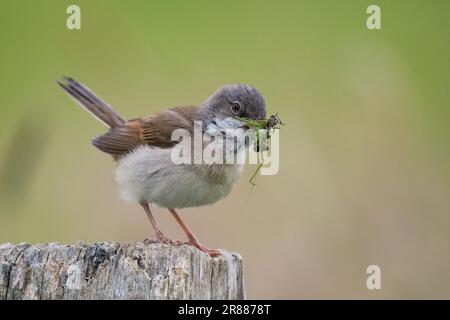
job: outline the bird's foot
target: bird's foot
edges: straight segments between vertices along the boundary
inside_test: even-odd
[[[212,257],[220,256],[222,253],[221,254],[220,250],[215,249],[211,249],[207,248],[198,242],[198,240],[194,239],[192,239],[189,241],[185,243],[193,246],[203,252],[208,254]]]
[[[144,242],[146,244],[161,243],[171,245],[181,245],[182,243],[182,242],[178,240],[174,241],[164,235],[161,231],[157,231],[156,234],[155,238],[151,239],[145,239]]]

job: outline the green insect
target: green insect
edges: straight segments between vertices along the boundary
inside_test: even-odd
[[[260,152],[260,145],[261,141],[260,136],[260,130],[265,129],[267,136],[267,140],[271,138],[271,130],[279,129],[278,124],[285,125],[281,120],[277,112],[275,115],[271,115],[268,119],[256,120],[246,118],[242,118],[238,117],[236,118],[246,123],[249,129],[254,129],[256,132],[256,152]],[[255,184],[256,177],[260,170],[263,165],[263,161],[259,162],[255,171],[250,178],[249,181],[253,186],[257,185]],[[268,148],[268,146],[265,147]]]

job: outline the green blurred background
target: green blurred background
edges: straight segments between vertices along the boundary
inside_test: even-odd
[[[169,1],[57,0],[24,1],[0,0],[0,242],[24,242],[126,241],[141,240],[151,235],[150,225],[140,207],[122,202],[118,197],[113,174],[114,162],[89,144],[91,138],[106,129],[72,102],[54,82],[61,75],[72,76],[89,86],[127,118],[148,115],[166,107],[201,102],[223,83],[241,82],[253,84],[265,95],[269,114],[277,112],[287,124],[281,132],[280,170],[277,176],[258,176],[258,186],[252,189],[247,181],[255,167],[247,166],[244,176],[228,198],[210,207],[182,210],[182,216],[206,245],[240,252],[245,258],[247,298],[450,298],[450,125],[450,1],[422,1]],[[82,12],[82,30],[66,29],[66,9],[69,4],[79,4]],[[380,265],[382,273],[382,290],[366,289],[366,267],[371,264]],[[382,30],[367,30],[366,9],[369,4],[379,4],[382,14]],[[166,233],[181,238],[182,234],[166,210],[156,208],[156,216]]]

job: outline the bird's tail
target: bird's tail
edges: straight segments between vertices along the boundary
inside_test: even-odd
[[[68,77],[64,77],[57,82],[78,104],[90,113],[101,122],[111,128],[119,126],[126,122],[113,108],[99,98],[89,89],[83,85],[79,83],[73,79]]]

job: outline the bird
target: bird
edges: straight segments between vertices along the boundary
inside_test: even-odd
[[[185,208],[210,205],[228,196],[243,172],[243,163],[173,163],[172,152],[182,142],[172,139],[173,131],[180,129],[190,134],[195,134],[195,128],[200,129],[202,134],[214,140],[213,136],[223,135],[231,130],[242,133],[250,129],[242,119],[260,120],[266,118],[266,107],[265,100],[260,91],[254,87],[246,84],[228,84],[222,86],[199,105],[180,106],[164,109],[153,115],[127,120],[86,86],[69,77],[63,77],[56,81],[62,89],[82,107],[109,128],[107,132],[94,138],[92,142],[93,146],[112,157],[116,163],[115,176],[121,198],[129,202],[139,204],[144,210],[154,230],[155,235],[154,240],[146,240],[172,245],[186,243],[213,257],[221,254],[220,250],[207,248],[200,242],[191,230],[182,220],[177,210]],[[167,208],[188,238],[187,242],[173,241],[162,232],[152,212],[152,207]],[[245,152],[245,145],[224,147],[225,152],[240,153]]]

